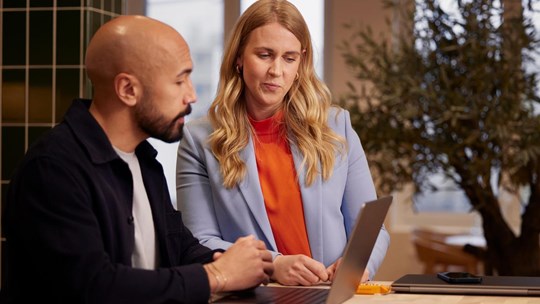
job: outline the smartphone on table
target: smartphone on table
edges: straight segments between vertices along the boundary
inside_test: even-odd
[[[440,272],[436,274],[439,278],[449,283],[455,283],[459,284],[468,283],[481,283],[482,279],[482,277],[466,272]]]

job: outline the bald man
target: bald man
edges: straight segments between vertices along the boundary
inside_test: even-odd
[[[196,97],[190,77],[192,65],[188,46],[178,32],[163,23],[141,16],[123,16],[112,20],[98,30],[89,44],[86,56],[86,69],[94,87],[93,100],[75,100],[61,123],[34,145],[28,152],[11,181],[3,222],[7,245],[7,277],[2,280],[2,303],[189,303],[208,302],[211,292],[227,291],[248,288],[267,282],[273,270],[271,256],[262,242],[248,236],[240,239],[226,252],[212,251],[200,244],[183,224],[180,213],[173,209],[161,165],[155,158],[157,153],[145,139],[154,137],[170,143],[181,139],[185,115],[189,114]]]

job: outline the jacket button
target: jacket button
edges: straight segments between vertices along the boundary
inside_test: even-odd
[[[127,223],[130,225],[133,225],[134,221],[134,217],[133,216],[129,216],[127,219]]]

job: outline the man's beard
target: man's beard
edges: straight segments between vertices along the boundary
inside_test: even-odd
[[[183,123],[176,127],[178,120],[190,114],[192,110],[190,103],[185,110],[168,122],[164,116],[158,112],[157,107],[152,106],[154,103],[149,99],[143,98],[141,103],[135,108],[135,118],[140,128],[151,137],[164,141],[164,142],[171,143],[179,141],[183,136]]]

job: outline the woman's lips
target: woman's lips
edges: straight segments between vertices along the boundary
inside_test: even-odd
[[[280,85],[271,83],[263,83],[263,86],[269,91],[275,91],[279,89],[280,87]]]

